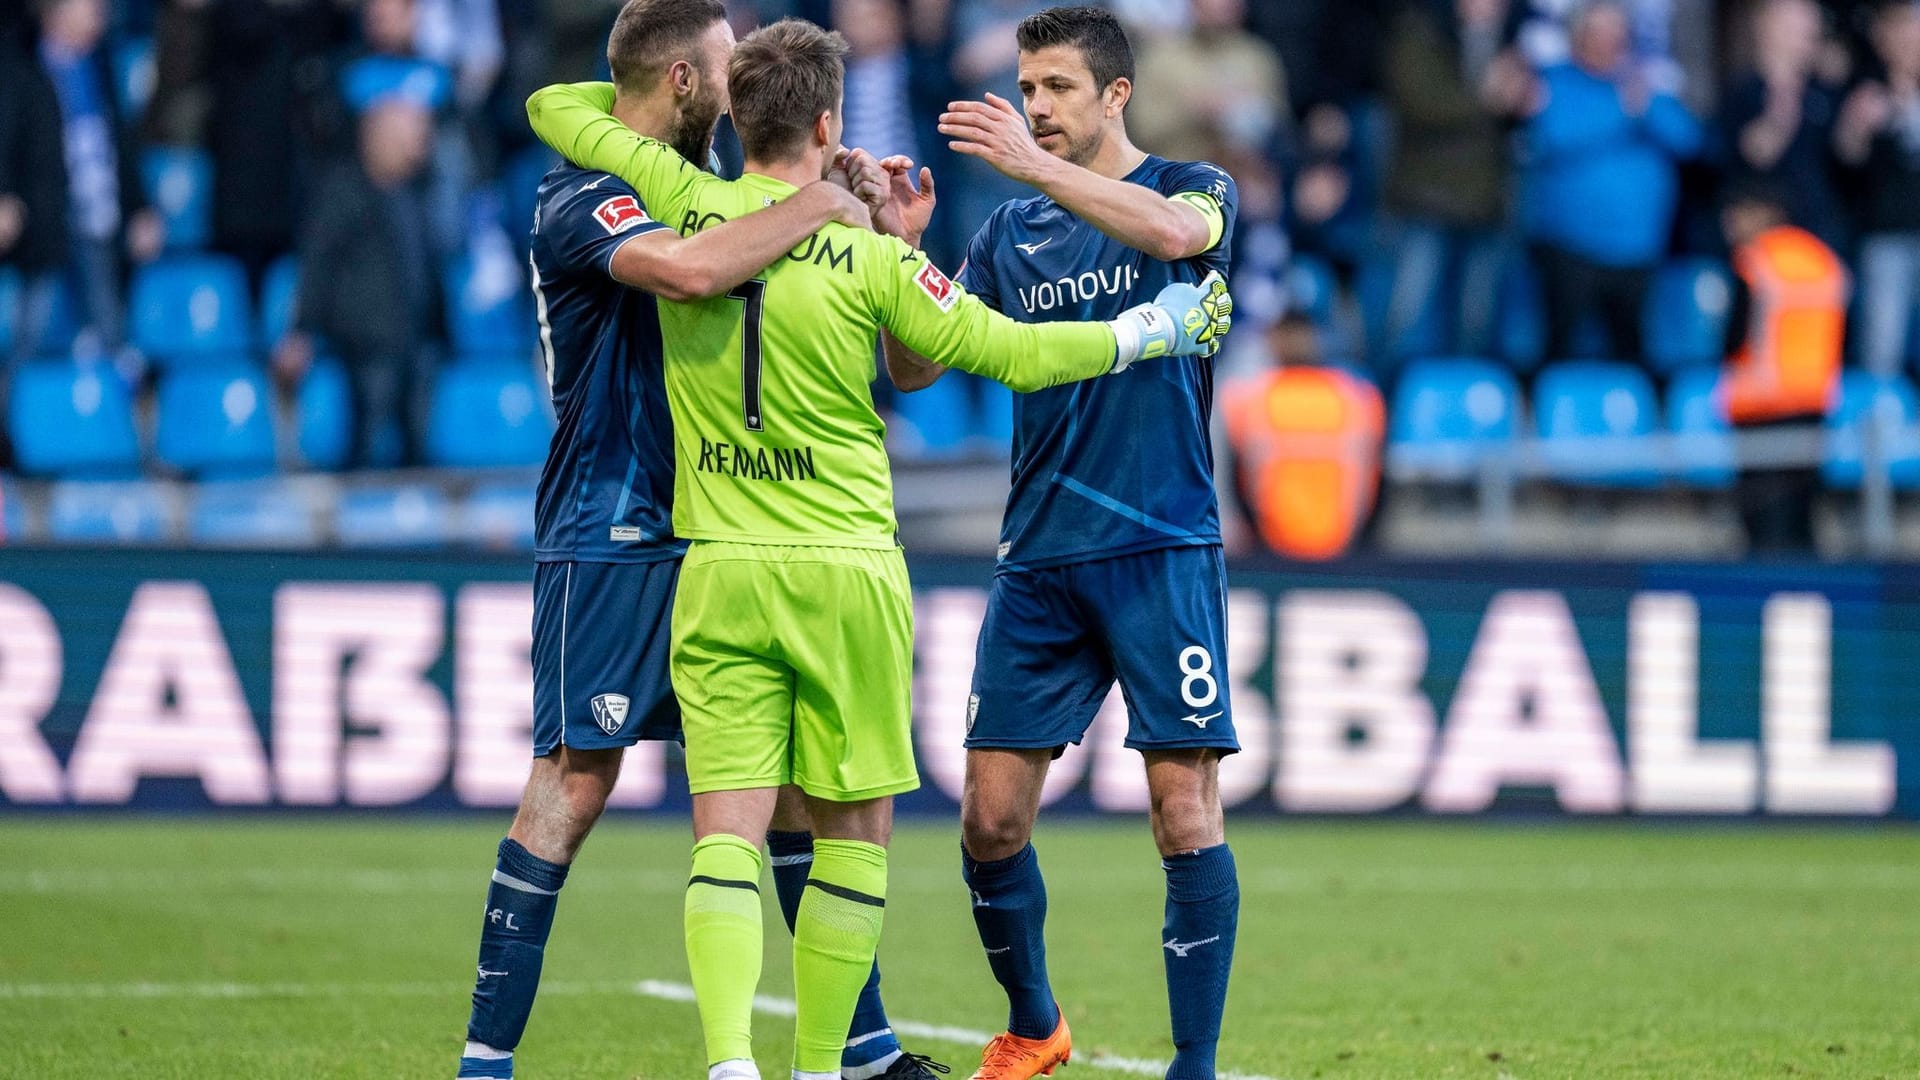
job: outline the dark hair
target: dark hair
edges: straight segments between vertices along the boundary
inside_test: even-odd
[[[753,32],[737,44],[730,66],[730,88],[733,123],[747,158],[764,162],[792,152],[809,134],[821,113],[839,110],[844,86],[844,61],[849,46],[842,35],[801,19],[787,18]]]
[[[671,55],[691,45],[727,15],[721,0],[628,0],[618,14],[609,37],[607,55],[614,82],[622,90],[637,91],[649,89],[660,76],[663,67],[684,56]]]
[[[1135,58],[1129,39],[1116,16],[1104,8],[1087,6],[1049,8],[1030,16],[1018,25],[1016,35],[1019,50],[1027,53],[1058,46],[1072,46],[1081,51],[1098,89],[1103,91],[1119,78],[1135,81]]]

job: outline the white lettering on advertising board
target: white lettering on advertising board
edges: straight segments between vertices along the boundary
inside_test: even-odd
[[[1414,805],[1446,815],[1485,811],[1508,789],[1546,790],[1569,813],[1887,815],[1898,798],[1895,750],[1885,740],[1833,738],[1833,606],[1819,593],[1777,593],[1761,613],[1755,738],[1701,735],[1700,603],[1683,592],[1645,592],[1632,598],[1626,621],[1624,736],[1616,736],[1571,608],[1560,592],[1516,589],[1492,596],[1440,717],[1432,694],[1429,629],[1406,599],[1374,589],[1301,589],[1277,596],[1243,588],[1229,595],[1226,657],[1187,655],[1167,676],[1211,703],[1207,689],[1224,690],[1244,750],[1221,764],[1222,801],[1236,807],[1268,795],[1283,812],[1366,813]],[[448,597],[438,585],[412,582],[286,582],[274,593],[271,671],[237,671],[212,599],[195,581],[148,581],[133,591],[97,686],[69,687],[57,615],[25,589],[0,583],[0,797],[12,804],[126,804],[148,777],[188,779],[215,805],[399,806],[448,789],[463,806],[507,807],[516,803],[529,769],[532,716],[531,591],[525,584],[472,583]],[[947,587],[918,595],[914,732],[927,784],[955,802],[962,793],[975,640],[986,608],[982,589]],[[1117,690],[1101,704],[1084,743],[1053,764],[1042,802],[1050,805],[1083,785],[1096,809],[1138,813],[1149,803],[1140,756],[1125,748],[1127,710]],[[667,750],[646,741],[629,752],[612,805],[656,807],[668,797]],[[63,767],[41,725],[57,710],[73,716],[85,710]],[[242,683],[269,691],[264,739]],[[450,669],[451,704],[435,677]],[[1056,703],[1033,700],[1036,722]]]

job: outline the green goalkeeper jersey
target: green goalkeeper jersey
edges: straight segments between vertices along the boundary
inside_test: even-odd
[[[878,334],[883,327],[921,356],[1028,391],[1105,374],[1116,360],[1115,334],[1105,323],[1019,324],[989,309],[900,239],[832,224],[726,296],[698,303],[659,303],[668,399],[675,429],[676,473],[673,524],[677,536],[698,540],[884,548],[897,546],[890,468],[870,390]],[[665,144],[641,137],[609,115],[614,93],[609,83],[544,88],[527,102],[532,128],[546,143],[582,167],[616,175],[638,191],[647,212],[685,235],[758,210],[792,195],[792,185],[756,173],[728,182],[692,166]]]

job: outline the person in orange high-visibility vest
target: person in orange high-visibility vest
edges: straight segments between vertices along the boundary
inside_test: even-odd
[[[1373,512],[1379,488],[1381,447],[1384,439],[1384,408],[1379,390],[1363,378],[1338,369],[1318,366],[1311,322],[1289,316],[1269,336],[1276,366],[1260,375],[1233,383],[1223,395],[1228,436],[1233,451],[1235,490],[1264,543],[1277,554],[1303,560],[1328,560],[1347,552]]]
[[[1730,197],[1721,216],[1736,271],[1735,301],[1728,329],[1728,358],[1716,397],[1730,423],[1742,431],[1802,431],[1813,435],[1832,404],[1839,381],[1850,280],[1845,266],[1833,250],[1813,234],[1788,223],[1783,199],[1777,192],[1749,186]],[[1752,552],[1759,553],[1810,553],[1814,548],[1813,511],[1820,484],[1819,465],[1812,455],[1806,462],[1784,465],[1771,462],[1742,463],[1736,494]]]

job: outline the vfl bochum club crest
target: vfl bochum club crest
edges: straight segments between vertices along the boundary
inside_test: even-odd
[[[596,721],[605,733],[609,735],[617,734],[624,724],[628,716],[630,704],[629,698],[623,695],[610,693],[598,695],[591,699],[591,706]]]

